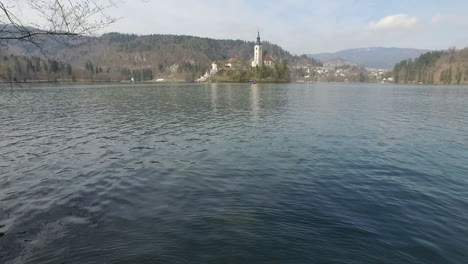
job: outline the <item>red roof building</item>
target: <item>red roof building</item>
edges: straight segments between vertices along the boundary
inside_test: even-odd
[[[264,59],[263,60],[265,65],[269,66],[273,66],[274,62],[274,60],[267,52],[264,56]]]

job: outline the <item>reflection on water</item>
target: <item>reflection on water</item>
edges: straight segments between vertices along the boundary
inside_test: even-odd
[[[251,89],[250,87],[251,92],[250,90],[251,96],[250,94],[251,100],[251,105],[252,119],[256,121],[257,120],[259,119],[258,113],[259,111],[259,87],[256,85],[252,85]]]
[[[222,84],[184,85],[44,86],[18,89],[0,88],[0,263],[345,263],[465,263],[467,258],[468,186],[468,87],[459,86],[445,87],[339,84],[292,84],[262,85]]]
[[[210,85],[211,95],[211,107],[216,111],[218,107],[217,100],[218,102],[218,84],[215,83]]]

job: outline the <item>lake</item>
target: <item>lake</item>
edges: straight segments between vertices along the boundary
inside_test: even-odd
[[[224,84],[80,85],[71,86],[26,84],[11,91],[9,87],[0,88],[0,263],[338,263],[468,263],[468,86],[416,86],[369,84],[333,84]]]

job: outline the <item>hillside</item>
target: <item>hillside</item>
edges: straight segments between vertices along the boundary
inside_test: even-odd
[[[203,74],[210,68],[213,61],[234,58],[246,63],[253,57],[253,50],[254,42],[250,42],[238,40],[220,40],[187,36],[163,35],[149,35],[143,36],[113,33],[109,33],[97,38],[83,37],[67,43],[45,39],[42,50],[32,44],[20,45],[12,43],[1,49],[0,54],[4,59],[0,61],[0,74],[18,80],[59,80],[66,79],[75,80],[118,81],[127,80],[133,76],[138,81],[152,80],[158,78],[165,78],[171,80],[192,80]],[[267,42],[263,42],[264,49],[277,61],[287,61],[289,65],[321,65],[318,62],[305,56],[295,56],[278,46]],[[29,60],[39,61],[39,69],[42,73],[37,71],[36,67],[31,67]],[[52,61],[57,61],[58,68],[54,67],[55,72],[50,72]],[[47,68],[48,72],[43,71]]]
[[[417,83],[440,84],[468,84],[468,48],[460,50],[451,49],[447,51],[435,51],[424,54],[414,60],[404,60],[397,64],[394,68],[395,82],[400,83]]]
[[[416,58],[422,54],[427,52],[427,50],[397,48],[387,48],[376,47],[372,48],[349,49],[333,53],[325,53],[308,55],[309,57],[326,63],[338,60],[342,60],[365,67],[371,68],[388,69],[392,69],[394,65],[400,62],[400,61],[412,58]]]

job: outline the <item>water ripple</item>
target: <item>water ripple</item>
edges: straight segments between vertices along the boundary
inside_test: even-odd
[[[468,88],[463,86],[435,87],[343,84],[235,85],[145,85],[59,86],[27,88],[14,91],[0,88],[0,230],[0,263],[25,263],[337,263],[467,263],[468,217],[468,143]]]

